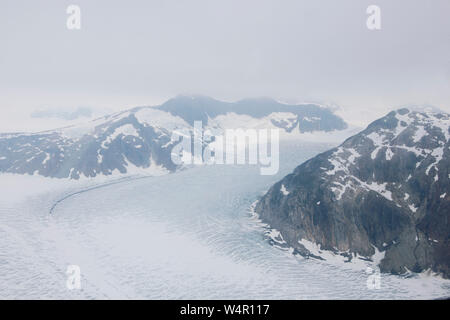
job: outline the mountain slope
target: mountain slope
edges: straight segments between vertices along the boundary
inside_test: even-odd
[[[83,126],[70,127],[32,134],[26,133],[0,134],[0,172],[27,174],[37,174],[50,177],[78,179],[82,176],[92,177],[117,173],[129,173],[138,170],[175,171],[177,167],[171,160],[171,149],[177,143],[170,140],[173,130],[185,129],[192,132],[194,121],[201,121],[205,128],[225,129],[234,127],[247,128],[279,128],[287,133],[304,132],[317,130],[326,131],[345,129],[347,124],[328,110],[316,105],[284,105],[269,99],[261,99],[245,100],[234,103],[221,102],[207,97],[189,96],[179,96],[157,107],[140,107],[92,121]]]
[[[377,250],[385,252],[385,256],[380,265],[381,270],[387,272],[402,273],[408,270],[421,271],[429,268],[450,277],[450,145],[449,136],[450,118],[448,114],[417,112],[401,108],[372,123],[362,132],[348,139],[340,146],[315,157],[297,167],[294,172],[273,186],[257,205],[256,210],[264,221],[280,231],[285,241],[303,255],[312,255],[304,244],[304,240],[319,244],[322,249],[341,253],[350,259],[357,254],[370,258]]]

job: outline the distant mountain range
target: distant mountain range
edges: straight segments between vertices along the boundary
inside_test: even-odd
[[[450,115],[445,113],[422,112],[399,109],[370,124],[365,130],[349,138],[338,147],[321,154],[300,165],[290,174],[274,185],[258,203],[255,209],[262,219],[280,232],[280,237],[297,252],[305,256],[318,256],[309,249],[307,243],[313,243],[323,250],[329,250],[350,260],[359,257],[370,257],[378,251],[385,254],[379,265],[382,271],[400,274],[408,270],[418,272],[429,269],[450,278]]]
[[[78,179],[83,176],[92,177],[117,173],[128,173],[141,169],[174,171],[178,167],[171,162],[171,150],[175,142],[171,141],[172,130],[182,129],[193,130],[194,121],[202,121],[204,127],[221,129],[234,128],[279,128],[288,133],[341,130],[347,127],[344,121],[327,109],[315,104],[287,105],[268,99],[248,99],[232,103],[218,101],[205,96],[178,96],[159,106],[151,107],[139,107],[107,116],[88,122],[84,125],[74,126],[36,133],[16,133],[0,134],[0,172],[24,174],[37,174],[50,177]]]

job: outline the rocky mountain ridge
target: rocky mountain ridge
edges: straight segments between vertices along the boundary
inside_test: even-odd
[[[82,125],[35,133],[16,133],[0,134],[0,172],[23,174],[37,174],[48,177],[79,179],[81,177],[93,177],[100,175],[124,174],[138,170],[174,171],[178,168],[171,160],[171,149],[177,143],[170,140],[173,130],[188,130],[192,133],[194,121],[201,121],[205,128],[225,129],[238,127],[243,128],[278,128],[287,133],[340,130],[347,128],[345,122],[330,111],[317,105],[285,105],[269,99],[248,99],[233,103],[224,102],[201,96],[179,96],[159,106],[153,107],[139,107],[100,118]]]
[[[378,250],[385,255],[379,266],[383,272],[403,273],[408,270],[418,272],[429,269],[450,277],[450,116],[445,113],[420,112],[401,109],[371,123],[363,132],[349,138],[338,147],[318,155],[297,167],[293,173],[274,185],[258,203],[255,209],[261,219],[280,231],[284,240],[298,252],[306,256],[312,253],[302,244],[304,240],[320,245],[321,249],[347,255],[351,259],[357,255],[370,258]]]

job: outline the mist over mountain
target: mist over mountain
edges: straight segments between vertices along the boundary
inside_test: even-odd
[[[297,167],[294,172],[275,184],[271,188],[257,204],[256,209],[262,219],[281,232],[281,239],[302,255],[320,258],[321,252],[327,250],[350,261],[354,259],[369,259],[380,251],[383,256],[380,265],[381,271],[399,274],[409,270],[419,272],[430,269],[450,278],[450,115],[445,113],[422,112],[399,109],[373,122],[362,132],[349,138],[338,147],[316,156]],[[311,244],[318,245],[320,249],[314,251]]]
[[[270,120],[275,126],[291,131],[297,128],[301,132],[308,132],[316,130],[327,131],[347,129],[346,123],[327,109],[315,104],[290,105],[281,103],[269,98],[262,98],[244,99],[233,103],[220,101],[204,96],[187,96],[181,95],[168,101],[159,107],[160,110],[166,111],[175,116],[179,116],[191,125],[196,121],[201,121],[205,123],[212,119],[229,114],[234,114],[238,116],[246,115],[256,119],[261,119],[269,116],[274,113],[287,113],[285,121],[290,125],[284,125],[282,120],[277,122],[275,118]]]
[[[232,128],[280,128],[284,133],[299,134],[307,132],[342,130],[348,127],[344,121],[329,110],[315,104],[295,105],[283,104],[270,99],[246,99],[234,103],[224,102],[202,96],[178,96],[157,107],[138,107],[125,111],[99,118],[84,124],[35,133],[16,133],[0,134],[0,172],[27,174],[37,174],[50,177],[78,179],[83,176],[92,177],[99,175],[106,175],[131,173],[141,169],[155,171],[173,171],[178,168],[171,160],[171,149],[177,143],[171,140],[172,131],[180,129],[193,130],[194,121],[201,121],[204,127],[223,129]]]
[[[31,118],[56,118],[66,120],[73,120],[81,118],[90,118],[93,113],[92,109],[88,107],[79,107],[72,110],[61,110],[57,108],[45,108],[33,111],[31,114]]]

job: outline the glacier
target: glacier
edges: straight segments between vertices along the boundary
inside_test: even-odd
[[[34,176],[0,175],[0,239],[0,299],[41,299],[398,299],[437,298],[450,296],[450,281],[428,274],[412,274],[401,276],[381,274],[381,289],[368,289],[367,284],[368,275],[366,269],[335,262],[301,257],[284,248],[278,248],[266,234],[270,231],[250,212],[251,205],[273,184],[305,160],[336,145],[322,142],[289,141],[280,145],[280,170],[276,176],[261,176],[257,166],[239,165],[197,166],[173,173],[154,176],[135,175],[111,181],[90,179],[71,181]],[[81,270],[81,290],[68,290],[66,286],[68,265],[79,265]]]

